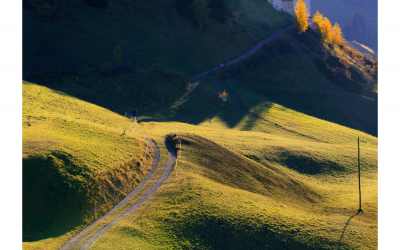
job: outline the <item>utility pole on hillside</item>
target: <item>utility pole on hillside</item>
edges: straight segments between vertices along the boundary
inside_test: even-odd
[[[358,175],[359,179],[358,177],[359,181],[359,208],[358,212],[361,212],[362,211],[361,206],[361,190],[360,175],[360,152],[359,137],[358,138]]]

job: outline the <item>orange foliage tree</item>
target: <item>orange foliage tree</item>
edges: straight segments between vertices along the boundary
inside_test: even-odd
[[[223,93],[219,92],[219,98],[221,98],[225,97],[226,98],[228,94],[225,92],[225,89]]]
[[[317,33],[321,34],[321,31],[323,20],[324,19],[323,14],[321,14],[317,9],[317,11],[314,15],[312,19],[316,28]]]
[[[296,5],[294,9],[294,15],[293,17],[296,28],[300,30],[300,32],[305,32],[306,29],[307,31],[308,25],[308,20],[310,15],[306,6],[306,5],[303,0],[299,0]]]
[[[339,45],[342,45],[344,42],[344,38],[343,38],[341,29],[338,23],[336,22],[334,26],[332,27],[331,34],[331,39],[332,43]]]
[[[330,41],[331,39],[331,34],[332,26],[328,18],[324,16],[321,28],[321,32],[322,38],[324,41]]]

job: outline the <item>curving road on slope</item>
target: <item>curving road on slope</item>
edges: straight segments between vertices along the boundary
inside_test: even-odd
[[[292,21],[289,25],[278,30],[272,34],[268,37],[264,39],[251,48],[251,49],[242,55],[225,63],[225,66],[238,62],[250,56],[260,49],[261,49],[263,45],[274,39],[280,35],[280,34],[294,26],[293,22]],[[175,107],[180,105],[184,103],[190,99],[197,92],[200,87],[201,89],[201,84],[199,84],[194,90],[190,90],[187,92],[195,91],[188,98],[177,104],[171,107]],[[199,79],[203,78],[206,75],[211,72],[219,69],[219,67],[216,67],[199,74]]]
[[[150,197],[161,185],[167,178],[173,166],[176,157],[174,152],[165,140],[164,141],[166,146],[170,154],[170,159],[165,170],[163,175],[157,183],[153,186],[151,190],[147,193],[137,202],[129,208],[121,215],[105,226],[101,229],[88,240],[84,244],[80,249],[87,249],[97,241],[101,235],[109,229],[113,225],[131,213]],[[152,169],[149,174],[141,184],[104,216],[96,221],[91,225],[71,239],[71,240],[60,249],[64,250],[76,247],[76,244],[80,242],[82,236],[92,229],[92,227],[96,225],[119,209],[123,205],[139,191],[151,177],[157,167],[160,155],[159,150],[152,140],[147,139],[154,150],[154,161]],[[225,63],[225,66],[238,62],[250,56],[260,49],[262,45],[277,37],[286,30],[290,29],[294,26],[292,21],[292,23],[285,27],[278,30],[252,47],[249,51],[238,57]],[[188,91],[193,92],[188,98],[173,106],[174,107],[178,106],[184,103],[194,96],[201,87],[201,83],[194,89]],[[216,67],[199,74],[199,78],[202,78],[209,73],[220,68]]]
[[[85,243],[80,249],[87,249],[96,242],[98,238],[112,226],[120,220],[124,218],[136,209],[152,195],[161,185],[168,177],[171,170],[173,166],[176,156],[170,145],[169,145],[165,139],[164,140],[165,145],[170,153],[170,158],[163,175],[153,187],[138,201],[130,207],[121,215],[106,225],[90,238]],[[80,242],[86,240],[81,238],[96,225],[112,214],[116,211],[138,192],[146,183],[150,178],[157,168],[158,163],[160,158],[160,154],[159,149],[152,140],[146,139],[153,148],[154,150],[154,160],[152,168],[148,175],[141,184],[137,187],[111,210],[108,213],[78,234],[74,237],[61,248],[63,250],[76,248]]]

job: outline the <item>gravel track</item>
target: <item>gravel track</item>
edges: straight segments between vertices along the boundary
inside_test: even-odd
[[[175,161],[176,155],[168,143],[164,140],[166,146],[170,154],[170,158],[163,175],[157,183],[152,188],[149,192],[145,194],[142,198],[129,208],[121,215],[105,226],[90,238],[80,249],[89,249],[99,238],[103,234],[112,226],[119,221],[124,218],[136,209],[154,193],[168,177]],[[128,201],[134,195],[142,188],[156,170],[160,156],[159,150],[153,141],[149,139],[146,139],[154,149],[154,161],[152,169],[149,174],[142,183],[105,215],[71,239],[68,243],[64,245],[61,249],[62,250],[70,249],[76,247],[78,240],[94,226],[112,214]],[[260,49],[262,45],[270,41],[278,36],[286,30],[293,27],[293,21],[291,24],[275,32],[271,35],[258,43],[248,51],[242,55],[226,63],[225,66],[238,62],[250,56]],[[175,107],[184,103],[190,99],[198,90],[201,86],[201,83],[194,91],[190,97],[172,107]],[[207,74],[220,68],[216,67],[199,74],[201,79]]]
[[[75,236],[61,248],[62,250],[71,249],[75,248],[81,241],[86,239],[81,239],[81,237],[89,231],[96,225],[115,212],[131,198],[145,185],[157,168],[158,163],[160,158],[160,154],[159,149],[152,140],[147,138],[147,140],[154,150],[154,160],[152,168],[150,172],[145,179],[141,182],[139,186],[135,188],[132,192],[121,201],[111,210],[105,215],[101,218],[97,220],[88,227],[81,232]],[[154,191],[154,185],[150,192],[149,192],[140,200],[136,203],[130,208],[122,215],[115,219],[98,232],[91,238],[90,238],[88,242],[91,241],[96,236],[100,237],[102,233],[103,233],[110,227],[115,223],[126,216],[133,211],[132,207],[137,207],[144,202],[140,202],[144,199],[143,198],[150,196]],[[168,166],[171,165],[169,169],[168,174],[172,167],[175,156],[174,152],[170,149],[166,142],[167,147],[171,154],[170,158],[170,162],[169,162],[162,178],[157,182],[156,186],[164,176],[168,170]],[[172,165],[170,163],[172,157]]]
[[[158,181],[156,184],[154,184],[150,191],[145,194],[142,198],[129,208],[121,215],[101,229],[86,242],[80,249],[89,249],[100,237],[103,234],[112,226],[119,221],[124,218],[135,210],[155,193],[156,191],[168,177],[173,166],[175,161],[176,156],[170,145],[169,145],[165,139],[164,138],[165,145],[170,153],[170,158],[163,175]]]

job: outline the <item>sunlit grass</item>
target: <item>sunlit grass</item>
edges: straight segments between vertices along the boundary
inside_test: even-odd
[[[352,42],[360,46],[369,52],[373,54],[375,54],[375,50],[374,52],[372,49],[365,45],[357,42],[355,40],[353,41]]]
[[[153,198],[150,205],[146,204],[138,209],[136,216],[131,215],[105,233],[101,239],[93,245],[93,249],[121,249],[150,248],[154,249],[183,248],[207,249],[224,247],[229,249],[260,248],[267,246],[272,249],[342,249],[364,248],[369,249],[377,247],[377,189],[376,170],[366,170],[367,174],[362,177],[363,201],[363,213],[356,215],[358,207],[358,192],[357,175],[348,173],[345,177],[337,178],[327,176],[318,178],[289,170],[277,164],[265,163],[263,171],[262,166],[243,158],[233,166],[231,160],[237,158],[234,153],[190,134],[177,135],[182,142],[182,151],[178,166],[178,175],[171,173],[171,184],[163,186],[164,190]],[[295,189],[286,187],[284,183],[294,183],[299,187],[308,188],[309,193],[299,193],[305,196],[310,195],[308,199],[300,199]],[[237,175],[246,177],[235,178],[228,173],[234,168]],[[246,164],[258,170],[253,174],[247,170]],[[273,185],[274,178],[278,178],[279,187]],[[177,151],[180,143],[175,139]],[[258,181],[266,185],[257,186]],[[219,158],[213,158],[220,153]]]
[[[77,232],[90,223],[104,214],[143,180],[151,168],[153,151],[151,147],[145,156],[147,143],[143,139],[143,134],[139,135],[133,132],[134,127],[131,120],[89,103],[53,90],[23,81],[23,140],[24,218],[23,234],[24,241],[23,245],[24,249],[31,249],[47,247],[58,248]],[[98,206],[94,217],[94,203]],[[117,188],[115,197],[113,193],[114,188]]]

